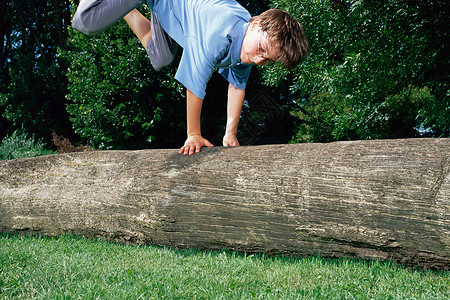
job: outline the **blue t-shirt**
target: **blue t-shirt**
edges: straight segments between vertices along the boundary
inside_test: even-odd
[[[219,73],[223,76],[235,87],[244,90],[251,70],[251,65],[241,63],[240,54],[243,40],[249,23],[250,15],[240,4],[233,0],[149,0],[149,6],[157,15],[162,27],[183,49],[183,54],[175,78],[194,94],[202,100],[205,96],[206,85],[215,69],[219,69]]]

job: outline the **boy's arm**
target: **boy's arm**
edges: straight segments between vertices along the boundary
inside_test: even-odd
[[[227,119],[226,130],[225,135],[223,139],[223,146],[240,146],[236,136],[241,112],[245,96],[245,90],[241,90],[234,87],[233,85],[229,84],[228,91]]]
[[[186,155],[191,155],[195,153],[198,153],[203,146],[212,147],[214,146],[207,140],[202,137],[201,132],[201,127],[200,122],[201,112],[203,100],[194,95],[192,92],[187,89],[187,139],[184,145],[178,153]]]

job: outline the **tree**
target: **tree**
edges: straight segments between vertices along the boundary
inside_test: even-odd
[[[397,139],[390,140],[341,142],[314,144],[269,145],[249,147],[218,147],[205,149],[194,156],[178,155],[177,150],[155,149],[136,151],[93,151],[0,162],[0,228],[7,233],[58,235],[65,232],[90,238],[99,238],[119,242],[210,249],[228,249],[249,252],[294,255],[314,255],[392,260],[411,265],[426,267],[448,268],[450,261],[450,212],[448,208],[450,196],[450,139]]]
[[[2,67],[0,87],[0,109],[3,115],[14,128],[22,128],[38,137],[43,137],[48,142],[51,138],[50,132],[53,130],[66,135],[71,135],[70,124],[65,109],[65,97],[67,81],[65,77],[66,64],[58,55],[58,49],[66,49],[67,27],[70,22],[70,9],[68,1],[60,0],[39,0],[34,2],[24,1],[10,1],[2,2],[2,14],[0,18],[3,41],[1,47],[1,61]],[[6,129],[2,128],[5,134]]]
[[[404,1],[400,0],[380,1],[300,1],[282,0],[272,2],[294,15],[302,22],[310,43],[311,53],[307,60],[291,74],[292,82],[290,88],[292,96],[296,98],[297,108],[291,113],[298,118],[298,129],[293,141],[327,141],[338,140],[412,137],[426,134],[434,136],[448,136],[450,132],[450,104],[448,94],[450,86],[448,79],[448,57],[443,54],[448,46],[445,41],[437,42],[438,38],[445,38],[448,16],[443,8],[444,4],[438,1]],[[279,79],[286,75],[281,69],[275,67],[265,72],[266,83],[276,85]]]

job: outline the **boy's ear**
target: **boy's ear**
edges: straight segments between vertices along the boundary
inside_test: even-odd
[[[261,25],[261,19],[256,19],[252,21],[250,25],[250,27],[253,31],[254,30],[261,26],[260,23]]]

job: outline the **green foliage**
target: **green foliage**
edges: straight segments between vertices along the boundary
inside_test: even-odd
[[[0,298],[9,299],[70,299],[74,298],[91,299],[448,299],[450,295],[449,272],[418,271],[375,261],[369,262],[345,259],[328,259],[317,257],[295,259],[278,257],[272,258],[262,255],[248,255],[226,251],[210,251],[180,250],[157,247],[121,245],[113,244],[103,241],[94,241],[64,236],[56,238],[30,237],[23,237],[0,235]]]
[[[417,4],[400,0],[380,1],[302,1],[283,0],[272,2],[289,12],[300,20],[308,37],[311,51],[307,60],[292,72],[291,93],[296,100],[297,108],[291,113],[298,118],[298,129],[292,141],[325,141],[355,139],[395,138],[419,136],[426,133],[436,136],[448,136],[450,132],[450,112],[448,71],[442,71],[443,65],[448,65],[448,57],[444,56],[445,44],[436,43],[435,39],[440,34],[444,35],[446,18],[444,13],[431,9],[421,2]],[[276,66],[264,72],[267,84],[277,85],[287,73]],[[435,10],[440,3],[433,3]]]
[[[399,94],[387,96],[381,103],[367,103],[364,107],[352,104],[350,97],[342,99],[336,94],[322,94],[312,95],[309,100],[304,103],[301,109],[291,113],[304,122],[298,123],[298,131],[292,140],[327,142],[335,140],[364,138],[368,139],[406,137],[418,134],[428,134],[432,130],[428,124],[432,124],[431,120],[427,119],[429,115],[427,108],[433,106],[436,101],[434,96],[427,87],[419,88],[412,86],[407,86]]]
[[[57,57],[58,48],[65,48],[67,33],[66,27],[70,20],[69,4],[65,1],[38,0],[34,1],[2,1],[0,18],[2,41],[0,49],[0,62],[2,66],[0,73],[0,111],[4,117],[13,128],[24,127],[27,132],[33,133],[49,141],[53,130],[65,135],[70,135],[71,131],[69,122],[64,106],[67,81],[64,74],[66,67],[64,61]],[[10,128],[0,128],[3,134]]]
[[[311,46],[311,53],[306,62],[288,74],[277,66],[262,69],[265,82],[278,88],[269,95],[278,108],[266,115],[250,105],[244,109],[240,130],[243,143],[263,143],[273,141],[284,142],[293,130],[293,119],[297,123],[292,141],[322,141],[423,136],[450,136],[450,100],[448,24],[449,16],[445,1],[305,0],[272,0],[272,5],[282,8],[300,19],[303,24]],[[144,49],[123,21],[101,34],[90,37],[70,29],[71,8],[73,13],[78,1],[37,0],[32,2],[7,0],[0,2],[0,34],[3,40],[0,50],[0,138],[22,125],[29,132],[49,143],[52,131],[78,142],[79,136],[83,139],[82,143],[102,148],[180,147],[185,138],[185,117],[184,88],[172,77],[178,64],[156,73],[150,65]],[[221,143],[226,112],[226,84],[220,76],[212,76],[204,103],[203,125],[204,135],[217,145]],[[255,68],[246,93],[247,104],[257,99],[262,88]],[[269,0],[239,1],[254,15],[266,10]],[[141,11],[148,13],[144,4]],[[286,116],[285,111],[291,111],[291,116]]]
[[[177,137],[181,131],[184,139],[185,130],[182,126],[184,118],[183,91],[181,85],[176,82],[173,75],[174,69],[167,69],[160,72],[153,71],[145,50],[123,20],[122,20],[103,33],[93,36],[88,36],[73,30],[69,30],[69,51],[60,54],[71,63],[67,75],[69,82],[69,89],[67,110],[71,116],[71,121],[76,133],[82,137],[88,144],[101,149],[117,148],[152,147],[170,144],[174,140],[181,142]]]
[[[8,160],[22,158],[39,156],[51,154],[55,153],[55,152],[45,149],[45,145],[41,139],[36,140],[34,135],[29,136],[22,127],[22,129],[15,130],[10,136],[6,136],[2,141],[0,145],[0,160]]]

